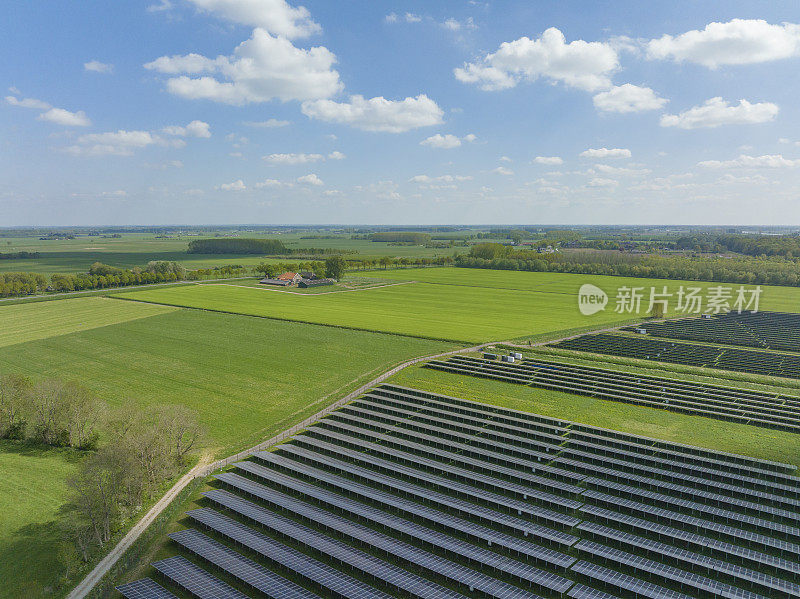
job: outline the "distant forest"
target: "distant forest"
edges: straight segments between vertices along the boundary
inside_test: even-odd
[[[188,253],[199,254],[236,254],[243,255],[247,254],[262,255],[318,255],[355,253],[351,250],[331,248],[303,248],[291,249],[286,247],[280,240],[274,239],[240,238],[220,238],[218,239],[201,239],[189,241]]]

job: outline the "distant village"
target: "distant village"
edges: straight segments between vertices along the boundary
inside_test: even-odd
[[[263,285],[279,286],[284,287],[296,287],[303,288],[316,287],[329,285],[333,285],[335,281],[331,278],[323,278],[316,275],[315,273],[306,271],[298,273],[292,272],[285,272],[276,278],[264,278],[259,283]]]

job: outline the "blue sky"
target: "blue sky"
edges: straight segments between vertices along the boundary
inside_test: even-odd
[[[0,38],[3,60],[0,112],[0,221],[5,225],[277,223],[322,223],[800,224],[800,141],[800,8],[796,2],[380,2],[252,0],[159,0],[121,2],[32,0],[7,7]]]

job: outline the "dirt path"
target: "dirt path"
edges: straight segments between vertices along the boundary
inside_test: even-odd
[[[263,450],[283,441],[380,383],[404,369],[421,362],[462,353],[477,351],[486,346],[502,344],[522,348],[531,346],[494,341],[447,352],[410,359],[381,374],[323,409],[290,428],[255,446],[233,455],[213,462],[201,462],[178,480],[175,484],[145,515],[68,595],[66,599],[83,599],[105,575],[125,552],[180,492],[195,478],[207,476],[214,471],[246,458],[258,451]],[[588,332],[608,332],[629,324],[617,326],[596,331],[589,331],[566,337],[537,343],[533,346],[537,346],[573,338]]]
[[[232,286],[242,288],[281,293],[312,297],[329,294],[364,291],[399,285],[403,285],[415,283],[417,281],[404,281],[400,282],[376,285],[355,289],[344,289],[333,291],[306,293],[263,287],[257,287],[242,285],[238,285],[227,283],[197,283],[202,285],[219,286]]]

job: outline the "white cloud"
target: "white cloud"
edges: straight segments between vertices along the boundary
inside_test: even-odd
[[[247,188],[241,179],[239,179],[230,183],[224,183],[214,188],[222,191],[234,191],[238,192],[241,191],[245,191]]]
[[[721,65],[736,65],[760,63],[800,55],[800,25],[791,23],[772,25],[763,20],[734,19],[726,23],[714,22],[710,23],[702,30],[692,30],[676,36],[666,35],[650,41],[646,44],[647,57],[654,59],[671,59],[678,62],[688,61],[700,64],[710,68],[716,68]]]
[[[467,29],[472,30],[477,28],[472,17],[468,17],[467,19],[462,22],[454,18],[449,18],[444,21],[441,25],[445,28],[451,31],[459,31],[463,29]]]
[[[402,21],[409,23],[418,23],[422,21],[422,17],[413,13],[407,12],[403,15],[399,15],[393,12],[385,16],[385,21],[388,23],[398,23]]]
[[[630,158],[632,154],[629,149],[617,148],[611,148],[611,149],[603,147],[604,148],[588,149],[578,154],[582,157],[602,159],[607,158]]]
[[[285,38],[272,36],[265,29],[256,28],[250,39],[241,43],[234,51],[234,56],[222,56],[212,59],[196,54],[169,56],[163,56],[143,66],[148,69],[171,75],[184,74],[167,80],[167,88],[172,94],[191,99],[205,99],[234,105],[262,102],[277,99],[284,101],[326,98],[341,91],[343,87],[337,71],[332,69],[337,57],[325,47],[314,47],[307,50],[298,48]],[[189,75],[204,74],[199,77],[189,77]],[[209,75],[216,74],[218,78]]]
[[[160,0],[160,4],[149,5],[146,9],[147,12],[161,12],[171,10],[173,6],[170,0]]]
[[[510,176],[514,174],[515,173],[511,170],[507,168],[502,166],[498,166],[490,172],[501,175],[506,176]]]
[[[418,183],[430,183],[445,182],[443,183],[458,182],[472,180],[473,176],[449,175],[449,174],[437,176],[431,176],[423,174],[424,175],[417,175],[408,180],[411,182]]]
[[[339,151],[333,151],[328,154],[327,158],[330,160],[342,160],[346,158],[345,154]]]
[[[735,159],[726,161],[712,160],[699,162],[698,166],[706,168],[730,168],[734,169],[741,168],[791,168],[800,166],[800,159],[788,159],[779,154],[775,155],[752,156],[744,154]]]
[[[103,63],[96,60],[92,60],[83,64],[86,71],[95,72],[99,73],[106,74],[112,73],[114,68],[113,64]]]
[[[442,122],[443,110],[423,93],[415,97],[410,97],[396,101],[378,97],[367,99],[360,95],[351,96],[349,102],[337,102],[330,100],[309,101],[302,104],[302,112],[308,116],[323,121],[344,124],[368,131],[399,133],[421,127],[436,125]]]
[[[286,120],[280,120],[272,118],[265,121],[250,121],[243,123],[247,126],[259,128],[278,128],[287,126],[291,123]]]
[[[169,135],[184,137],[211,138],[210,126],[208,123],[198,120],[194,120],[184,127],[182,126],[169,126],[164,128],[163,132]]]
[[[613,87],[610,90],[598,93],[593,98],[593,102],[596,109],[605,112],[628,113],[660,109],[666,104],[667,100],[658,96],[651,88],[638,86],[630,84],[625,84]]]
[[[601,178],[597,177],[590,180],[587,184],[588,187],[599,188],[615,187],[620,183],[616,180],[605,178]]]
[[[538,40],[525,37],[501,44],[498,50],[473,63],[466,63],[463,67],[454,69],[455,78],[466,83],[475,83],[485,90],[498,90],[513,87],[521,80],[535,80],[542,77],[574,87],[591,91],[611,86],[609,75],[619,68],[617,52],[610,44],[577,40],[567,44],[563,33],[555,28],[548,28]]]
[[[284,0],[190,0],[195,6],[204,11],[214,13],[226,20],[239,24],[262,28],[272,34],[291,39],[302,38],[321,32],[321,27],[311,19],[309,11],[304,7],[292,7]]]
[[[316,174],[312,173],[307,175],[301,176],[297,178],[297,182],[302,184],[306,184],[314,186],[321,186],[325,184]]]
[[[775,104],[767,102],[752,104],[743,98],[738,105],[730,105],[720,97],[708,99],[703,105],[694,107],[676,115],[666,114],[661,117],[660,123],[661,127],[676,127],[684,129],[711,128],[723,125],[740,124],[757,124],[774,120],[779,111],[779,107]]]
[[[437,134],[427,138],[420,143],[420,145],[442,149],[450,149],[458,147],[462,145],[462,141],[471,142],[475,141],[478,138],[473,134],[469,134],[461,138],[451,134]]]
[[[26,108],[31,108],[41,110],[47,110],[51,108],[51,105],[44,101],[32,98],[26,98],[20,99],[13,96],[6,96],[5,99],[8,104],[15,106]]]
[[[651,171],[648,169],[640,169],[617,167],[604,164],[596,164],[591,171],[596,171],[604,174],[615,175],[630,175],[632,176],[649,174]]]
[[[310,163],[324,160],[324,156],[320,154],[300,153],[275,153],[263,157],[264,160],[273,165],[293,165]]]
[[[83,111],[71,112],[61,108],[52,108],[36,117],[40,120],[51,122],[62,126],[79,127],[91,126],[91,122]]]
[[[509,163],[513,162],[511,158],[507,156],[503,155],[505,156],[501,156],[499,159],[500,162],[505,162]]]
[[[537,164],[548,165],[560,165],[564,162],[562,158],[557,156],[538,156],[533,159],[533,162]]]
[[[135,151],[149,146],[182,147],[186,145],[185,141],[178,139],[167,140],[160,136],[147,131],[139,130],[130,131],[120,130],[117,131],[82,135],[76,141],[75,145],[67,147],[65,151],[74,155],[102,156],[106,155],[131,156]]]
[[[275,179],[266,179],[266,180],[256,183],[254,187],[259,188],[281,187],[286,186],[290,187],[293,184],[289,183],[285,183]]]

